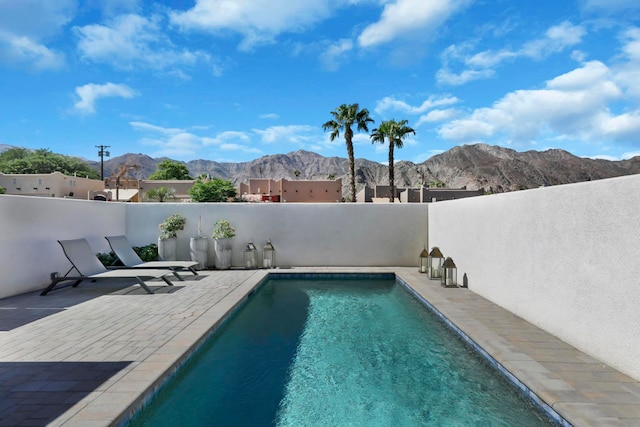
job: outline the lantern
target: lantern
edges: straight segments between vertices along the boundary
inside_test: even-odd
[[[446,287],[457,287],[457,269],[455,264],[451,258],[447,257],[442,266],[441,286]]]
[[[439,279],[442,274],[442,265],[444,258],[442,253],[438,247],[433,247],[431,251],[428,256],[427,263],[427,270],[429,274],[429,279]]]
[[[428,271],[427,268],[427,262],[429,254],[428,253],[425,247],[419,255],[419,272],[421,273],[425,273]]]
[[[246,247],[244,251],[244,262],[245,268],[249,269],[253,269],[257,268],[257,249],[253,243],[249,242]]]
[[[271,268],[275,267],[275,250],[270,240],[267,240],[267,241],[263,249],[263,268]]]

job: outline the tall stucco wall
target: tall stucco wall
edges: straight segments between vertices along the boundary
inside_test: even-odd
[[[466,271],[470,289],[591,355],[640,380],[640,308],[640,220],[638,214],[640,203],[640,175],[626,177],[431,204],[429,211],[429,246],[439,246],[445,256],[451,256],[457,265],[459,281]]]
[[[236,229],[237,235],[233,240],[233,266],[243,265],[243,248],[251,240],[260,250],[270,238],[276,250],[276,264],[282,266],[409,266],[418,264],[418,255],[427,242],[427,206],[418,204],[371,205],[340,203],[270,203],[143,203],[138,204],[127,204],[127,234],[133,245],[143,245],[156,241],[159,233],[158,224],[171,213],[181,213],[188,218],[185,230],[178,234],[178,258],[189,259],[189,238],[197,236],[198,217],[202,220],[203,235],[209,238],[210,247],[214,244],[211,238],[214,220],[228,219]],[[209,263],[213,265],[213,252],[210,250]]]
[[[81,200],[4,195],[0,195],[0,298],[44,288],[49,281],[51,272],[57,271],[64,275],[70,266],[57,242],[59,240],[85,237],[97,252],[104,252],[109,247],[103,235],[114,234],[125,234],[125,206],[120,204]]]

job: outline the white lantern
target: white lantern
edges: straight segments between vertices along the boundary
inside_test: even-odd
[[[249,242],[246,247],[244,251],[244,262],[245,268],[249,269],[253,269],[257,268],[257,249],[253,243]]]
[[[442,268],[441,286],[445,287],[457,287],[457,269],[455,264],[449,256],[444,262]]]
[[[442,275],[442,266],[444,258],[442,253],[438,247],[433,247],[431,251],[428,256],[427,263],[427,268],[430,279],[439,279]]]
[[[267,241],[263,249],[263,265],[262,263],[263,268],[275,268],[275,250],[270,240]]]
[[[419,272],[421,273],[425,273],[428,271],[427,266],[428,257],[429,255],[425,247],[419,255]]]

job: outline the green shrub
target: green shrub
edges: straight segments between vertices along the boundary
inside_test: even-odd
[[[157,244],[154,243],[143,246],[134,246],[133,249],[144,262],[154,261],[158,259],[158,251]],[[114,252],[110,251],[112,252],[106,253],[98,253],[97,256],[98,258],[105,267],[116,266],[123,266],[122,262],[118,259]]]
[[[158,249],[157,244],[152,243],[145,246],[137,247],[133,247],[133,248],[143,261],[147,262],[154,261],[158,259]]]

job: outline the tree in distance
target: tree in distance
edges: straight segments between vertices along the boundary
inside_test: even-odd
[[[194,185],[189,189],[188,193],[191,197],[192,201],[197,202],[225,202],[236,196],[236,190],[231,181],[219,178],[215,178],[208,180],[199,177]]]
[[[369,111],[366,109],[359,109],[359,105],[357,103],[348,105],[343,104],[331,112],[333,119],[323,124],[323,131],[331,131],[329,140],[333,141],[339,136],[341,131],[343,131],[347,149],[349,165],[350,195],[351,202],[356,202],[355,172],[355,159],[352,139],[354,134],[352,129],[352,125],[356,125],[358,131],[362,131],[369,132],[368,127],[368,123],[372,123],[375,121],[369,117]]]
[[[94,179],[100,179],[99,173],[82,160],[74,157],[54,153],[47,149],[40,149],[33,151],[23,148],[13,148],[0,153],[0,172],[11,174],[49,174],[55,172],[59,172],[70,177],[75,175]]]
[[[169,188],[164,186],[155,188],[148,190],[145,194],[145,198],[148,200],[157,200],[162,203],[168,199],[175,199],[175,190]]]
[[[386,121],[383,121],[378,128],[373,129],[371,136],[370,136],[372,143],[379,143],[384,144],[386,138],[389,142],[389,147],[388,168],[389,174],[390,196],[389,201],[393,203],[396,196],[395,192],[394,173],[394,148],[403,148],[403,140],[411,133],[415,134],[415,130],[408,126],[407,127],[408,120],[401,120],[398,122],[394,119]]]
[[[187,166],[183,163],[171,160],[164,160],[159,163],[156,171],[148,177],[148,180],[189,180],[193,179],[189,174]]]

